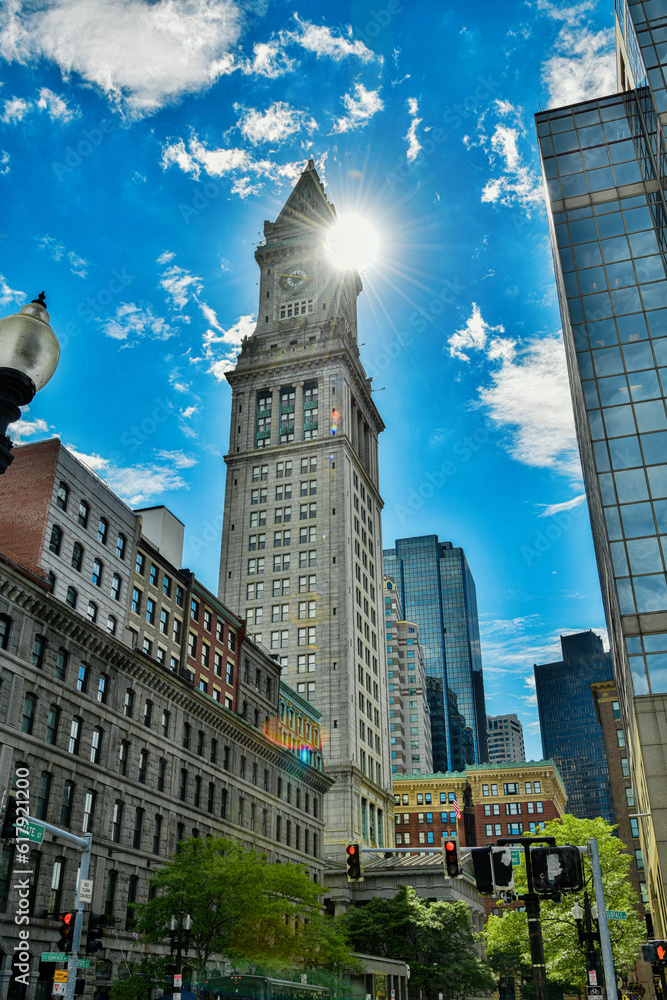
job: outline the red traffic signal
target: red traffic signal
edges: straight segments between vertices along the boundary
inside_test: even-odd
[[[62,952],[71,952],[76,914],[75,912],[69,911],[59,915],[60,925],[60,937],[58,943],[58,950]]]
[[[445,871],[448,877],[453,878],[457,877],[461,875],[461,865],[458,840],[451,838],[444,841],[442,846],[443,852],[443,858]]]
[[[361,853],[359,844],[351,844],[346,847],[346,864],[348,881],[359,881],[363,878],[361,870]]]
[[[656,952],[658,960],[662,963],[665,963],[667,960],[667,947],[665,942],[659,942],[656,946]]]

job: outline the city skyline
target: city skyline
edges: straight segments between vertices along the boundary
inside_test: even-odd
[[[175,24],[152,21],[167,5],[99,1],[72,5],[55,2],[3,31],[4,83],[0,105],[0,177],[7,207],[0,246],[3,314],[10,313],[45,287],[54,330],[63,344],[59,370],[24,415],[20,437],[25,443],[56,432],[133,507],[164,503],[186,524],[184,561],[214,590],[216,585],[230,394],[223,375],[255,320],[257,277],[252,244],[266,218],[274,218],[311,154],[339,212],[353,209],[372,218],[381,235],[381,258],[363,277],[359,324],[362,360],[374,383],[387,428],[380,445],[384,546],[401,537],[435,533],[465,548],[477,586],[488,713],[518,712],[526,728],[527,757],[540,757],[531,665],[554,658],[559,634],[604,624],[574,441],[532,116],[536,109],[615,90],[609,4],[588,9],[484,5],[476,19],[427,3],[416,16],[395,0],[384,6],[311,5],[297,14],[279,2],[250,17],[231,1],[217,20],[205,2],[174,6],[193,52],[174,72]],[[93,15],[118,47],[111,61],[86,26]],[[151,58],[137,61],[132,26],[139,17]],[[575,25],[589,39],[588,53],[579,56],[568,34]],[[540,405],[548,385],[555,403],[547,416]]]

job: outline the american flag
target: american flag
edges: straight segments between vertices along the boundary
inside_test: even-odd
[[[454,810],[457,820],[461,818],[461,811],[457,801],[456,796],[454,796],[453,803]]]

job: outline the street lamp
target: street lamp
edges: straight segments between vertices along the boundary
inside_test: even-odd
[[[579,944],[585,952],[587,975],[587,985],[602,985],[603,977],[599,951],[594,948],[594,942],[600,943],[600,938],[598,922],[597,903],[593,903],[591,908],[587,890],[584,894],[584,910],[576,900],[571,911],[577,926]],[[593,922],[596,926],[593,931]],[[591,973],[595,974],[591,978]]]
[[[8,425],[20,417],[20,407],[27,405],[54,374],[59,358],[60,350],[59,343],[49,324],[49,316],[42,291],[37,299],[23,306],[19,313],[0,319],[0,474],[5,472],[13,460],[11,439],[6,434]]]
[[[190,937],[190,933],[192,926],[192,917],[188,914],[183,918],[183,904],[181,901],[181,906],[178,918],[174,914],[171,918],[170,927],[171,954],[175,954],[176,967],[175,972],[175,976],[182,976],[182,954],[187,954],[189,949]]]

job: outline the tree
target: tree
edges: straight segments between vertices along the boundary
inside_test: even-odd
[[[603,819],[587,820],[566,815],[543,825],[543,835],[554,837],[557,844],[586,845],[592,836],[597,839],[607,910],[621,910],[627,913],[626,921],[610,921],[609,925],[615,969],[618,974],[631,969],[638,957],[639,946],[646,934],[644,921],[636,910],[639,899],[628,878],[631,861],[625,847],[613,833],[614,828]],[[583,907],[583,892],[563,894],[561,902],[541,901],[541,916],[547,974],[549,980],[565,988],[577,990],[587,984],[584,954],[579,944],[575,920],[571,913],[575,900]],[[530,967],[530,951],[525,911],[507,910],[502,917],[490,916],[484,934],[488,956],[496,973],[507,972],[508,955],[517,956],[516,971],[525,973]],[[515,869],[516,893],[527,892],[525,864],[522,858],[521,866]],[[592,875],[590,858],[582,856],[587,890],[592,894]]]
[[[477,955],[467,907],[464,902],[427,902],[411,887],[401,886],[392,900],[374,899],[361,908],[350,908],[338,919],[356,950],[406,961],[410,966],[410,985],[421,990],[428,1000],[436,1000],[439,991],[446,996],[464,997],[491,992],[494,988],[494,981]]]
[[[212,956],[268,965],[273,971],[298,966],[309,968],[325,967],[336,961],[344,963],[349,953],[342,935],[332,927],[332,920],[323,914],[319,896],[326,890],[310,879],[306,870],[292,864],[269,864],[263,855],[245,848],[237,840],[222,837],[205,840],[194,838],[180,843],[178,853],[158,871],[148,883],[156,893],[148,902],[135,906],[137,929],[148,942],[161,942],[168,938],[172,916],[180,921],[187,914],[191,915],[190,950],[197,968],[204,968]]]

